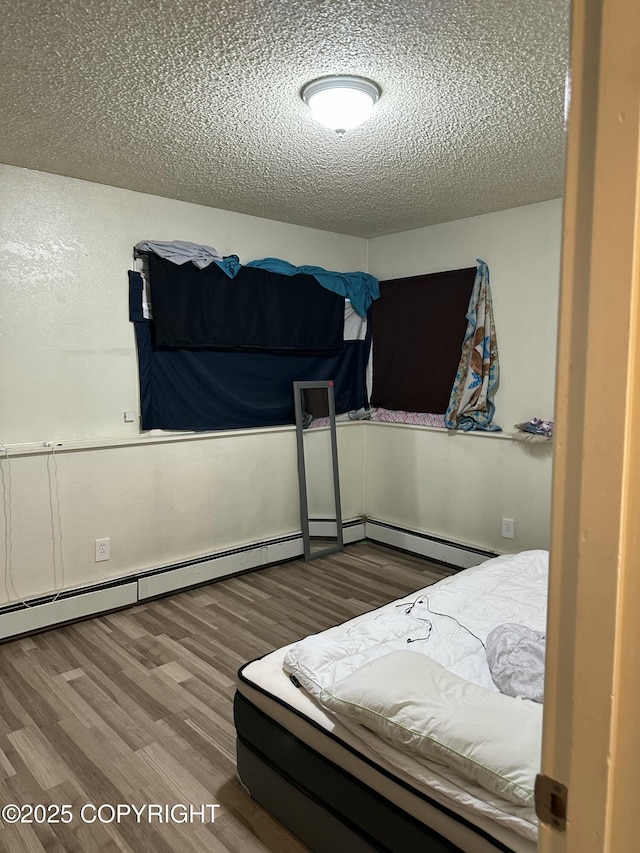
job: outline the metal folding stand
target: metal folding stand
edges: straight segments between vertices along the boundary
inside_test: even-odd
[[[344,549],[340,495],[336,428],[335,419],[335,402],[333,381],[297,381],[293,382],[297,448],[301,524],[303,539],[305,561],[343,551]],[[310,389],[326,389],[329,412],[329,425],[330,433],[336,529],[336,543],[321,549],[311,551],[311,537],[307,493],[307,482],[304,447],[303,392]]]

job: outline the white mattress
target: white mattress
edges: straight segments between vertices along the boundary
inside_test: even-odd
[[[479,853],[496,849],[490,842],[484,842],[465,827],[465,820],[518,853],[535,853],[538,823],[532,807],[514,805],[491,794],[443,766],[399,751],[364,727],[325,712],[313,698],[294,684],[283,670],[284,656],[297,644],[292,644],[244,667],[238,690],[301,740],[464,849]],[[382,621],[405,610],[400,603],[415,603],[410,615],[415,618],[420,597],[426,597],[428,611],[421,614],[433,624],[428,640],[412,643],[411,650],[427,653],[456,674],[494,690],[481,642],[496,624],[518,622],[540,630],[545,630],[548,553],[544,551],[531,551],[492,560],[447,578],[437,584],[315,636],[332,639],[367,630],[366,622],[382,617]],[[336,665],[344,676],[357,665],[343,659]],[[447,809],[463,819],[459,825],[445,814]],[[429,800],[444,807],[444,815]],[[458,621],[442,614],[455,614]]]

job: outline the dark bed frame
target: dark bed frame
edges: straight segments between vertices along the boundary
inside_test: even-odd
[[[234,714],[237,736],[237,760],[238,778],[252,798],[274,815],[315,853],[381,853],[406,853],[413,850],[423,853],[469,853],[405,812],[378,793],[307,745],[257,707],[238,691],[234,700]],[[510,853],[511,849],[440,804],[424,796],[431,805],[493,845],[495,850]],[[334,736],[316,727],[330,738]],[[239,678],[243,680],[241,668]]]

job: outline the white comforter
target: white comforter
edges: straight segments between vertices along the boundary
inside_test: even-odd
[[[513,555],[504,555],[453,575],[412,595],[352,621],[300,641],[287,652],[283,668],[325,708],[339,715],[349,727],[364,725],[388,741],[394,741],[402,749],[417,748],[418,761],[440,764],[447,749],[457,756],[466,748],[462,763],[446,762],[452,770],[489,791],[494,805],[505,798],[520,808],[532,808],[533,782],[539,763],[542,706],[499,694],[499,705],[505,706],[504,726],[505,738],[480,756],[474,752],[476,743],[486,744],[483,726],[493,712],[490,696],[498,692],[490,676],[484,645],[488,633],[500,624],[518,623],[540,631],[545,631],[548,560],[547,551],[528,551]],[[443,676],[438,676],[430,698],[421,689],[410,690],[411,676],[400,677],[401,659],[389,654],[408,651],[422,655],[444,667]],[[468,698],[466,716],[457,741],[446,703],[461,689]],[[401,703],[394,702],[393,679],[405,685]],[[375,680],[382,673],[386,683],[378,701]],[[513,750],[513,739],[527,727],[527,732]],[[418,658],[426,683],[433,680]],[[474,712],[474,689],[480,702]],[[398,660],[397,676],[392,661]],[[470,683],[467,691],[460,679]]]
[[[309,693],[318,698],[321,692],[369,662],[392,651],[409,650],[427,655],[453,673],[490,690],[497,691],[491,677],[483,644],[490,630],[504,623],[519,623],[540,631],[545,631],[548,566],[548,551],[534,550],[494,558],[480,565],[459,572],[404,599],[381,608],[358,620],[303,639],[290,650],[285,659],[285,670],[296,677]]]

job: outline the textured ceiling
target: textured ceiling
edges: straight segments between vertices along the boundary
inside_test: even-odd
[[[285,0],[107,0],[0,0],[0,162],[36,169],[347,234],[370,237],[558,197],[562,194],[564,163],[564,91],[567,66],[568,0]],[[314,123],[298,92],[308,80],[333,73],[363,75],[376,81],[383,90],[372,120],[341,138]]]

